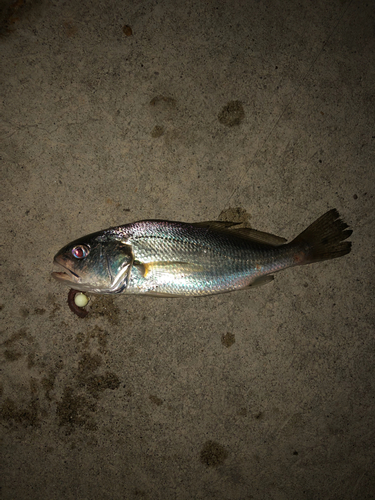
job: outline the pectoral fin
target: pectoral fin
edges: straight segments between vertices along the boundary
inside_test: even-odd
[[[138,269],[144,279],[151,275],[153,276],[162,274],[169,275],[177,277],[183,277],[183,275],[190,275],[201,272],[205,270],[204,266],[198,264],[186,262],[172,261],[150,262],[146,263],[142,263],[138,260],[134,261],[134,266]]]

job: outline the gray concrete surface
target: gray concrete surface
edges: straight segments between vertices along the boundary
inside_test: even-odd
[[[374,273],[375,16],[373,3],[358,0],[308,1],[118,1],[111,2],[22,0],[1,3],[1,100],[2,370],[1,393],[2,453],[2,499],[39,499],[183,499],[365,500],[375,498]],[[352,254],[334,261],[284,271],[270,284],[257,290],[199,299],[164,299],[131,297],[93,298],[89,317],[79,319],[67,307],[67,290],[50,277],[54,252],[72,239],[106,227],[146,218],[196,221],[238,217],[256,228],[291,238],[328,209],[335,207],[354,231]]]

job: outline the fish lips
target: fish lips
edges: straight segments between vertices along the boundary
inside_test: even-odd
[[[59,281],[67,282],[72,283],[78,284],[81,282],[81,278],[75,273],[69,269],[66,265],[64,265],[66,261],[62,256],[57,255],[54,259],[54,264],[64,269],[63,271],[57,272],[53,272],[51,273],[52,277]]]

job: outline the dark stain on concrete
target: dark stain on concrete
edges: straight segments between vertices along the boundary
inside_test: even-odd
[[[114,390],[118,388],[120,384],[120,380],[118,378],[114,373],[110,372],[106,372],[102,375],[92,375],[81,380],[79,385],[87,390],[87,392],[97,399],[100,392],[102,392],[107,389]]]
[[[163,400],[153,395],[150,395],[149,398],[151,402],[158,406],[161,406],[163,404]]]
[[[134,496],[138,498],[145,498],[146,496],[146,492],[142,490],[136,489],[134,491]]]
[[[107,353],[107,346],[109,333],[101,328],[97,326],[88,331],[84,333],[83,332],[79,332],[76,337],[77,343],[80,344],[82,348],[88,350],[89,346],[96,343],[98,349],[100,353],[105,354]]]
[[[35,365],[35,352],[30,352],[27,356],[27,368],[30,369]]]
[[[35,308],[34,310],[34,314],[37,315],[42,315],[46,313],[46,310],[43,308]]]
[[[94,300],[91,301],[90,312],[91,317],[101,318],[105,318],[110,324],[117,325],[119,324],[119,317],[120,311],[113,298],[105,296],[96,296]]]
[[[228,127],[238,126],[244,120],[245,114],[241,101],[235,100],[237,101],[231,101],[226,104],[222,109],[218,115],[218,119],[220,123]]]
[[[164,127],[157,125],[152,129],[151,134],[151,136],[152,138],[156,138],[161,137],[164,133]]]
[[[55,408],[55,386],[58,374],[64,367],[63,361],[52,353],[39,352],[36,346],[36,342],[25,327],[10,335],[2,344],[6,361],[13,362],[24,357],[25,372],[30,369],[30,376],[28,380],[27,397],[25,401],[16,401],[11,397],[3,396],[3,403],[0,409],[0,418],[6,426],[15,427],[40,427],[49,415],[55,412],[60,427],[65,427],[68,435],[77,427],[83,427],[87,430],[96,430],[95,413],[97,409],[97,401],[101,393],[106,390],[117,390],[121,384],[120,380],[115,373],[102,369],[103,361],[102,355],[107,353],[107,343],[108,331],[96,326],[88,331],[77,335],[77,342],[81,351],[76,368],[70,372],[70,382],[66,383],[61,399],[56,401]],[[112,322],[117,320],[118,310],[115,306],[115,314],[107,309],[113,304],[111,300],[98,305],[97,313],[105,315]],[[31,314],[45,314],[42,310],[33,310]],[[25,316],[29,315],[30,311],[24,311]]]
[[[160,95],[159,95],[150,100],[150,105],[153,106],[159,106],[175,108],[176,106],[176,101],[174,98],[166,96]]]
[[[84,353],[79,361],[78,366],[78,370],[79,378],[81,378],[90,373],[96,370],[101,366],[102,362],[102,358],[98,355],[92,355],[88,353]]]
[[[247,409],[245,408],[241,408],[237,411],[237,415],[240,416],[246,417],[247,415]]]
[[[30,312],[27,308],[20,308],[20,313],[21,317],[25,318],[29,316]]]
[[[75,25],[73,21],[69,20],[65,20],[63,23],[64,33],[67,38],[71,38],[75,36],[77,34],[78,30],[77,26]]]
[[[41,387],[43,388],[45,395],[46,399],[51,402],[50,392],[54,390],[54,385],[56,377],[56,373],[52,371],[40,380]]]
[[[107,389],[114,390],[120,386],[120,379],[113,373],[107,370],[104,374],[95,373],[102,364],[102,358],[98,355],[92,355],[88,353],[84,353],[81,358],[78,365],[77,377],[76,377],[79,387],[84,387],[91,396],[98,398],[99,393]]]
[[[17,0],[13,2],[8,2],[8,6],[6,1],[0,4],[0,36],[4,36],[10,33],[15,30],[15,25],[19,20],[20,15],[24,7],[26,0]]]
[[[100,375],[100,374],[91,376],[86,379],[86,385],[87,389],[94,397],[98,397],[98,393],[102,392],[105,390],[115,390],[119,388],[120,384],[120,380],[117,375],[107,370],[104,374]]]
[[[208,467],[216,467],[223,464],[228,456],[228,453],[223,446],[215,442],[210,440],[205,443],[200,453],[200,462]]]
[[[0,419],[11,427],[18,424],[24,427],[40,427],[40,409],[39,404],[37,398],[33,398],[27,405],[23,406],[18,406],[13,400],[6,397],[0,409]]]
[[[30,393],[34,395],[37,394],[38,390],[38,384],[36,379],[32,377],[31,377],[29,381],[30,389]]]
[[[29,355],[35,340],[33,336],[29,334],[26,328],[22,328],[8,337],[9,338],[2,342],[1,346],[4,348],[3,355],[6,361],[11,362],[15,362],[23,356]]]
[[[228,348],[232,346],[235,342],[235,335],[229,332],[226,332],[228,333],[222,335],[221,340],[222,344],[226,347]]]
[[[25,340],[29,343],[34,343],[34,337],[28,333],[27,329],[25,328],[21,328],[21,329],[14,333],[6,340],[1,344],[4,346],[10,346],[14,344],[14,343],[23,344],[22,340],[23,341]]]
[[[124,25],[122,29],[122,30],[126,37],[132,36],[133,32],[132,34],[132,28],[128,25]]]
[[[6,360],[11,362],[14,361],[18,360],[23,355],[22,352],[10,350],[5,350],[4,352],[4,356]]]
[[[78,366],[74,379],[78,387],[70,386],[65,387],[63,396],[61,400],[57,405],[57,414],[60,426],[67,426],[69,434],[76,427],[83,427],[89,430],[96,430],[97,426],[94,419],[94,414],[96,411],[98,398],[100,393],[106,390],[114,390],[119,388],[120,384],[119,378],[113,373],[109,371],[102,373],[97,373],[103,362],[100,355],[84,352],[79,359]],[[48,389],[50,385],[50,380],[46,380],[45,384]]]
[[[55,297],[52,293],[48,293],[46,298],[46,302],[48,305],[48,309],[50,318],[51,318],[55,317],[57,312],[61,309],[61,304],[57,303]]]
[[[65,387],[62,399],[57,404],[56,413],[59,421],[58,424],[61,428],[63,426],[67,428],[67,433],[70,434],[75,427],[83,427],[89,430],[96,430],[97,426],[93,419],[92,413],[96,411],[96,402],[91,401],[82,394],[76,394],[73,388],[69,386]]]
[[[219,216],[218,220],[223,221],[230,222],[234,222],[242,225],[240,227],[251,227],[249,221],[251,217],[247,211],[241,207],[230,207],[222,211]]]

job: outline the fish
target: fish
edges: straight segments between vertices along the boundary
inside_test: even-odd
[[[160,220],[144,220],[114,227],[85,236],[66,245],[55,255],[54,262],[61,270],[51,274],[54,278],[76,290],[97,294],[129,294],[165,297],[204,296],[246,289],[266,284],[272,281],[275,273],[287,268],[333,259],[346,255],[351,251],[351,242],[346,240],[352,233],[335,208],[320,217],[288,244],[284,238],[253,229],[237,227],[239,223],[218,221],[211,221],[191,223]]]

